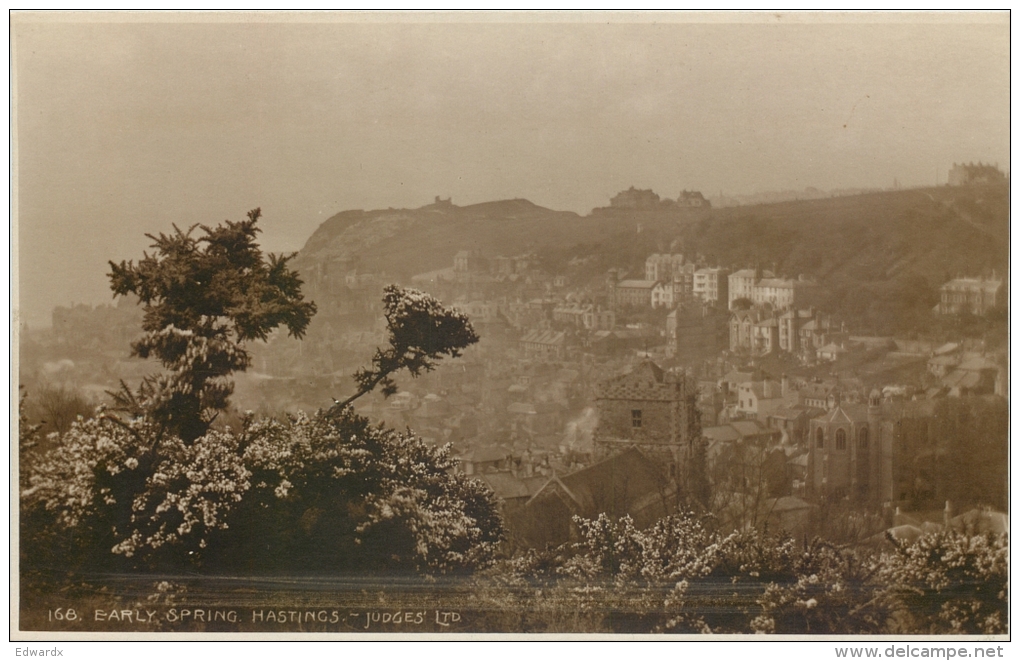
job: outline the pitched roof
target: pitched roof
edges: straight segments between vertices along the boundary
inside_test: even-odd
[[[501,461],[512,455],[512,451],[504,447],[493,445],[489,445],[476,448],[464,454],[462,458],[465,461],[469,461],[483,463]]]
[[[787,462],[787,464],[802,467],[807,467],[809,459],[808,453],[804,453],[794,457],[790,458]]]
[[[657,466],[636,449],[631,448],[587,467],[561,477],[554,476],[529,502],[533,502],[549,489],[559,487],[572,500],[577,511],[593,516],[601,512],[618,516],[630,513],[631,509],[647,498],[660,493],[660,476]]]
[[[664,370],[651,360],[646,359],[635,366],[628,372],[606,379],[603,383],[627,382],[636,381],[647,381],[651,380],[655,383],[663,383],[665,374]]]
[[[1009,515],[1001,512],[973,509],[953,518],[949,522],[951,528],[972,534],[979,534],[987,532],[998,534],[1009,534]]]
[[[982,377],[980,372],[955,369],[940,381],[944,385],[952,388],[956,387],[963,388],[975,388],[981,383]]]
[[[619,288],[646,289],[651,289],[656,285],[657,281],[653,280],[624,280],[617,283],[616,287]]]
[[[723,442],[735,442],[741,437],[740,433],[730,424],[721,425],[703,428],[702,435],[710,441]]]
[[[835,388],[835,384],[817,383],[808,383],[798,391],[802,397],[819,398],[826,398]]]
[[[972,355],[967,357],[958,365],[958,369],[972,371],[988,369],[998,369],[999,365],[983,356],[979,355]]]
[[[520,478],[521,481],[528,490],[530,496],[532,496],[540,490],[550,479],[544,475],[535,475],[530,477]]]
[[[774,418],[786,420],[796,420],[806,415],[807,411],[802,408],[793,408],[781,406],[772,410],[768,415]]]
[[[793,288],[797,281],[778,278],[769,278],[767,279],[762,279],[758,284],[758,286],[784,288]]]
[[[563,344],[565,337],[565,333],[551,330],[534,330],[526,334],[521,338],[521,342],[544,344],[550,345]]]
[[[745,372],[736,370],[732,370],[722,377],[721,381],[729,383],[741,383],[750,382],[753,380],[754,372]]]
[[[761,434],[766,431],[764,425],[754,420],[738,420],[730,423],[741,435],[743,437],[753,436]]]
[[[530,497],[532,495],[526,483],[509,473],[483,473],[476,477],[487,484],[498,498],[505,499]]]
[[[770,511],[775,512],[792,511],[799,510],[814,509],[816,506],[794,496],[783,496],[777,499],[769,499]]]
[[[749,388],[754,394],[757,400],[779,399],[783,399],[781,392],[781,388],[773,388],[771,397],[767,396],[765,392],[765,382],[750,382]]]
[[[817,419],[824,423],[858,423],[867,421],[867,413],[865,407],[848,404],[840,404],[824,415]]]

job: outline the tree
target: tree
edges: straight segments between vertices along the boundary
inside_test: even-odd
[[[136,266],[132,261],[111,262],[110,281],[115,295],[136,294],[144,308],[143,328],[145,335],[132,345],[134,355],[144,358],[155,356],[168,369],[168,374],[147,377],[135,394],[123,385],[116,397],[119,404],[137,415],[143,412],[188,444],[204,434],[219,411],[225,410],[234,386],[226,378],[235,371],[245,371],[252,361],[243,344],[254,339],[265,340],[273,329],[284,324],[292,337],[301,338],[316,309],[315,303],[303,301],[300,276],[287,265],[294,255],[263,254],[256,241],[261,210],[256,208],[241,222],[228,221],[214,228],[203,225],[194,226],[185,232],[174,226],[174,234],[145,235],[153,240],[154,255],[145,254]],[[191,235],[198,226],[204,235],[197,238]]]
[[[43,387],[36,396],[36,403],[35,407],[43,425],[41,433],[46,434],[55,432],[58,436],[63,436],[78,417],[87,418],[92,416],[95,407],[81,392],[75,389],[61,385]]]
[[[136,264],[113,265],[112,282],[116,294],[136,293],[145,306],[144,337],[133,345],[136,355],[159,357],[168,373],[147,379],[136,393],[123,386],[117,402],[135,414],[126,420],[103,409],[94,419],[74,421],[59,445],[39,460],[22,493],[30,562],[40,567],[182,570],[306,571],[310,570],[443,572],[467,570],[489,563],[504,532],[496,501],[488,487],[454,472],[448,448],[435,448],[414,435],[374,426],[353,411],[350,401],[382,384],[385,394],[393,390],[392,374],[406,368],[414,377],[479,339],[465,316],[446,309],[430,295],[388,286],[385,301],[390,343],[377,351],[371,367],[357,372],[358,392],[347,401],[309,415],[302,412],[284,422],[244,417],[240,430],[209,428],[214,416],[225,407],[232,388],[229,375],[250,365],[244,342],[264,338],[279,324],[300,338],[316,307],[302,300],[299,275],[285,267],[290,257],[263,257],[255,240],[258,209],[245,222],[204,229],[204,237],[192,239],[191,230],[154,238],[157,253]]]
[[[387,349],[377,349],[371,367],[358,370],[354,376],[358,386],[357,392],[341,404],[345,406],[382,384],[382,394],[387,397],[396,392],[396,386],[391,377],[397,370],[407,369],[414,378],[433,369],[437,360],[443,356],[459,357],[461,349],[477,342],[478,337],[464,314],[445,309],[434,297],[419,291],[391,285],[384,289],[385,316],[389,335],[389,343]]]
[[[740,297],[733,300],[730,307],[734,310],[748,310],[753,306],[753,302],[748,298],[744,297]]]

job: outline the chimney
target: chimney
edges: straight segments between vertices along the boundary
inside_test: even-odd
[[[952,517],[952,512],[951,503],[948,499],[945,504],[944,515],[944,527],[948,530],[950,524],[950,520]]]
[[[789,393],[789,380],[787,374],[783,373],[781,376],[781,396],[785,398]]]

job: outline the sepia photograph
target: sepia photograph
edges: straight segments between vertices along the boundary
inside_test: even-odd
[[[22,657],[63,650],[40,641],[414,640],[836,641],[823,656],[999,657],[1011,634],[1009,580],[1010,14],[1008,10],[961,12],[11,12],[11,638]]]

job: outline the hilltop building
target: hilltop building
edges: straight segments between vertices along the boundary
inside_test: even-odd
[[[1003,302],[1003,280],[994,276],[990,278],[976,277],[965,277],[953,279],[940,287],[940,302],[936,309],[939,314],[955,314],[966,312],[977,315],[985,314],[998,305]]]
[[[697,191],[691,191],[683,190],[678,197],[676,201],[677,206],[685,207],[708,208],[711,206],[710,201],[705,198],[701,192]]]
[[[609,201],[612,208],[627,209],[642,209],[657,208],[660,203],[660,196],[650,189],[637,189],[632,186],[627,190],[620,192]]]
[[[1005,181],[1005,174],[996,166],[979,162],[976,166],[972,163],[966,164],[954,164],[948,175],[948,183],[952,186],[961,186],[971,184],[985,184]]]

